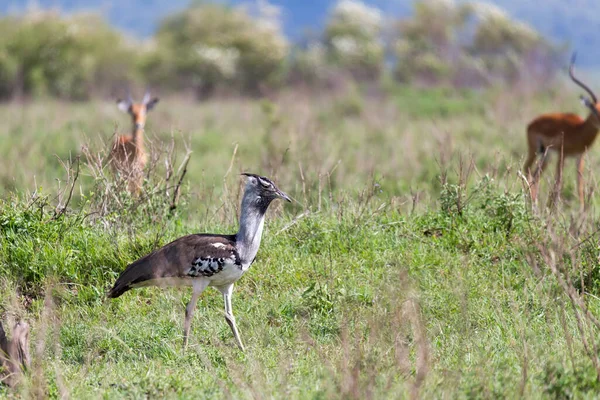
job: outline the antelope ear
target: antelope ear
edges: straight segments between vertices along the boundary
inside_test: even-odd
[[[149,111],[159,102],[159,98],[158,97],[154,97],[146,103],[146,107],[147,111]]]
[[[131,102],[129,101],[118,99],[117,102],[118,109],[124,112],[129,112],[131,106]]]

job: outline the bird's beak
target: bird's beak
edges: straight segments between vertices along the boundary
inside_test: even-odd
[[[289,202],[292,202],[291,198],[285,193],[282,191],[278,189],[277,192],[278,196],[283,199]]]

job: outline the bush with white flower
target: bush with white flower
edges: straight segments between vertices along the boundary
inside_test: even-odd
[[[380,10],[357,0],[340,0],[332,10],[325,31],[325,42],[328,48],[330,60],[335,64],[348,70],[356,75],[363,77],[377,77],[383,68],[384,56],[384,45],[381,37],[384,24],[383,16]]]
[[[397,37],[392,46],[397,61],[395,72],[398,79],[405,82],[416,81],[432,84],[459,84],[475,85],[514,82],[519,78],[526,62],[530,68],[545,66],[541,74],[550,75],[556,70],[557,50],[537,32],[529,26],[513,19],[502,9],[493,4],[478,1],[468,2],[461,2],[450,0],[417,0],[415,4],[414,16],[399,22],[397,26]],[[537,65],[531,65],[537,60]]]
[[[281,30],[278,9],[263,0],[258,2],[256,7],[242,7],[232,8],[218,4],[199,4],[168,18],[162,23],[156,36],[156,51],[148,57],[144,69],[154,84],[158,85],[169,76],[177,76],[179,88],[195,87],[200,93],[209,92],[218,86],[229,85],[251,92],[259,90],[261,85],[275,82],[280,76],[289,45]]]
[[[60,98],[81,100],[89,97],[92,92],[109,93],[134,77],[132,72],[136,58],[123,36],[110,27],[102,18],[92,14],[82,14],[62,15],[56,12],[36,9],[31,9],[24,13],[0,18],[0,98],[9,98],[13,96],[55,96]]]

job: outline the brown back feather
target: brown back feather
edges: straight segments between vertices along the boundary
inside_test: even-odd
[[[116,298],[137,285],[141,285],[146,281],[155,280],[163,278],[187,278],[186,272],[192,265],[193,261],[200,257],[210,256],[215,257],[230,257],[235,250],[235,235],[194,234],[182,237],[145,256],[130,264],[121,274],[107,295],[110,298]],[[214,247],[213,243],[222,243],[223,247]]]

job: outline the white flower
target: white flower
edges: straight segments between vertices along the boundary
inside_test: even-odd
[[[470,5],[472,10],[476,17],[480,18],[484,21],[495,20],[504,20],[509,18],[505,10],[493,4],[486,2],[481,2],[472,2]]]
[[[511,19],[507,12],[501,8],[493,4],[485,2],[473,2],[471,5],[471,10],[473,10],[474,15],[480,19],[482,24],[486,24],[489,26],[504,26],[510,29],[512,32],[525,38],[534,39],[540,35],[529,25],[520,21],[511,20]]]
[[[351,36],[337,36],[332,39],[332,45],[335,50],[339,53],[344,56],[354,56],[360,54],[360,47],[355,39]]]
[[[282,59],[287,54],[289,45],[288,41],[283,33],[283,24],[281,18],[281,7],[272,4],[267,0],[256,0],[251,3],[245,3],[237,7],[242,13],[251,17],[256,24],[258,31],[263,34],[264,40],[269,40],[263,44],[270,46],[273,54]]]
[[[202,45],[195,46],[195,51],[203,62],[212,66],[215,68],[225,77],[231,78],[236,74],[238,59],[239,61],[240,54],[239,50],[235,48],[226,48],[214,47]]]
[[[376,8],[368,6],[362,2],[357,0],[340,0],[333,9],[332,14],[333,21],[352,24],[358,26],[366,33],[370,35],[376,35],[381,30],[383,19],[381,11]]]

